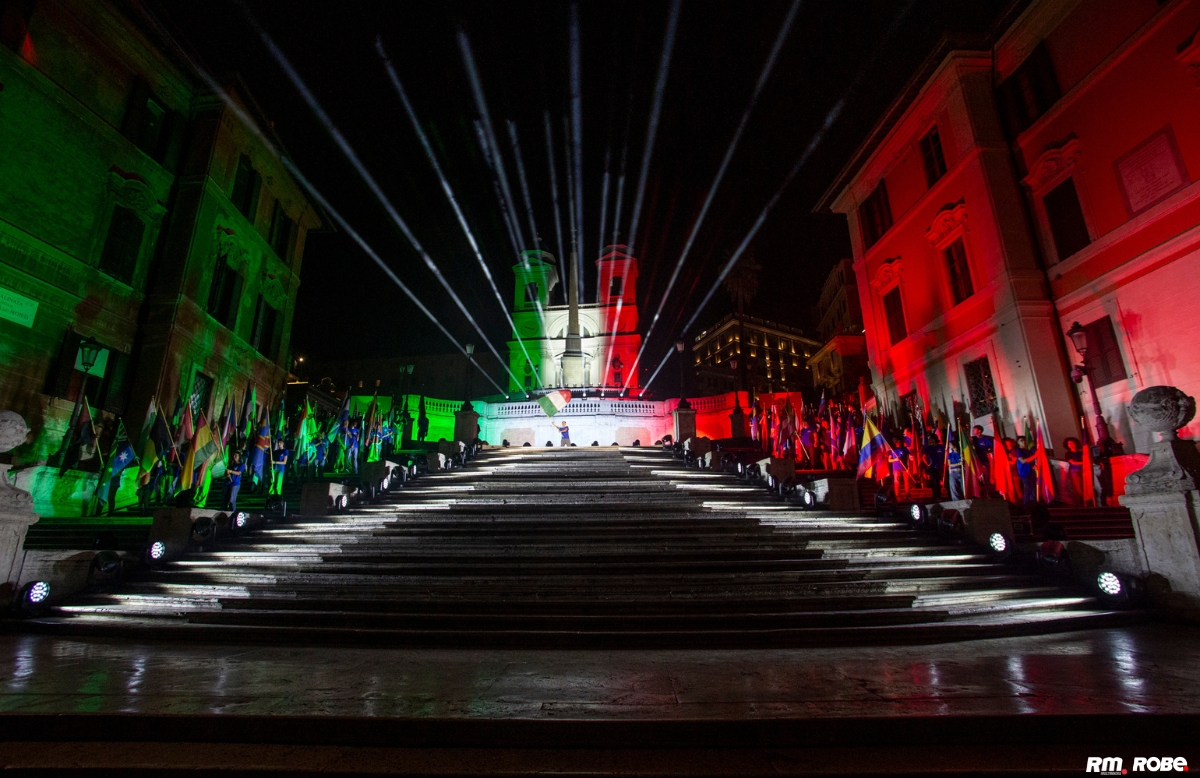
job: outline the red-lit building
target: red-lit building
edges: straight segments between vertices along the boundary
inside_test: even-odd
[[[1009,436],[1031,416],[1046,427],[1050,446],[1079,433],[1079,417],[1086,412],[1093,427],[1089,383],[1093,381],[1111,434],[1129,452],[1147,450],[1149,437],[1128,422],[1124,406],[1135,391],[1154,384],[1173,384],[1193,395],[1200,393],[1200,357],[1187,348],[1200,325],[1188,315],[1188,301],[1200,292],[1200,192],[1190,172],[1200,168],[1200,0],[1040,0],[1016,10],[994,41],[944,41],[885,113],[818,206],[848,215],[875,393],[889,403],[916,392],[927,405],[964,407],[988,429],[996,418]],[[1066,333],[1078,321],[1087,334],[1087,379],[1075,385],[1070,370],[1080,359]]]

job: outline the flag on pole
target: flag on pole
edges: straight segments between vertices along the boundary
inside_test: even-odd
[[[264,465],[269,468],[271,444],[271,432],[269,414],[264,411],[258,433],[250,452],[250,460],[248,470],[257,479],[261,480],[264,470]]]
[[[178,454],[175,448],[172,435],[164,413],[158,412],[155,417],[143,453],[141,469],[139,476],[139,483],[145,485],[149,483],[154,464],[159,461],[178,461]]]
[[[244,441],[249,441],[254,431],[254,426],[258,417],[257,408],[256,388],[251,384],[244,398],[240,422],[240,430]]]
[[[137,462],[138,458],[124,426],[122,421],[118,420],[118,431],[114,442],[110,477],[114,479],[120,476],[124,469]]]
[[[1038,498],[1048,504],[1054,500],[1054,490],[1051,467],[1041,427],[1037,424],[1036,432],[1035,468],[1037,474]]]
[[[1007,500],[1011,502],[1018,502],[1017,484],[1014,478],[1013,471],[1014,464],[1010,457],[1002,439],[998,439],[993,448],[991,473],[993,483],[998,492]]]
[[[181,489],[190,489],[195,483],[194,478],[195,470],[205,464],[218,450],[211,428],[206,419],[202,410],[197,420],[196,430],[191,442],[180,477]]]
[[[350,395],[348,390],[339,413],[332,422],[327,432],[327,439],[329,443],[333,442],[335,438],[340,432],[342,422],[349,421],[350,415]]]
[[[883,435],[869,417],[864,417],[864,422],[862,442],[860,448],[857,478],[874,478],[880,482],[886,477],[890,470],[888,456],[890,447]]]
[[[151,471],[157,458],[157,454],[153,445],[152,434],[156,418],[158,414],[155,401],[153,397],[149,401],[146,417],[139,437],[140,447],[143,452],[140,464],[138,479],[140,486],[148,483]]]
[[[178,461],[179,451],[183,449],[185,445],[191,441],[194,436],[194,428],[191,407],[191,403],[186,403],[183,409],[182,418],[176,433],[173,453]]]
[[[1082,459],[1081,463],[1082,489],[1081,497],[1085,506],[1090,505],[1095,506],[1099,505],[1095,489],[1094,465],[1089,431],[1085,421],[1081,418],[1081,427],[1083,431]]]
[[[561,389],[546,394],[539,397],[537,401],[548,417],[552,417],[564,407],[568,404],[572,397],[571,392],[566,389]]]

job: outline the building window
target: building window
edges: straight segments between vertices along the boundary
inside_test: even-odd
[[[927,134],[920,139],[920,146],[927,184],[931,188],[947,171],[947,167],[938,130],[935,125]]]
[[[197,419],[201,411],[208,412],[214,382],[213,378],[197,370],[194,376],[189,401],[192,407],[193,419]]]
[[[1089,379],[1099,388],[1126,379],[1127,375],[1121,355],[1120,349],[1110,317],[1106,316],[1085,326],[1088,347],[1085,362]]]
[[[524,302],[526,306],[531,306],[537,303],[539,299],[539,288],[537,282],[533,282],[525,284],[525,291]]]
[[[257,302],[254,323],[252,327],[250,345],[270,360],[275,360],[277,355],[281,333],[280,321],[282,317],[279,311],[269,304],[264,297],[260,294]]]
[[[228,264],[226,258],[222,255],[217,260],[214,270],[206,309],[210,316],[229,329],[235,329],[242,289],[242,276]]]
[[[966,375],[968,392],[971,402],[971,413],[974,418],[985,417],[998,411],[998,402],[994,383],[988,360],[986,356],[963,365]]]
[[[892,215],[886,189],[886,181],[881,179],[874,191],[864,201],[859,208],[859,217],[862,227],[862,233],[865,251],[875,244],[892,225]]]
[[[0,42],[13,51],[20,53],[27,37],[28,25],[34,6],[34,0],[5,0],[0,2]]]
[[[883,301],[891,345],[895,345],[907,337],[907,332],[900,290],[898,284],[883,296]]]
[[[618,276],[611,277],[609,296],[621,296],[623,292],[623,284],[622,277]]]
[[[273,211],[269,238],[272,248],[278,257],[285,263],[289,261],[289,248],[293,232],[294,223],[286,214],[281,202],[276,200]]]
[[[130,209],[119,205],[114,207],[99,264],[99,269],[107,275],[127,285],[132,285],[145,230],[145,223]]]
[[[91,407],[117,414],[125,413],[128,394],[132,377],[131,356],[114,349],[102,348],[88,373],[89,378],[86,397]],[[45,390],[47,394],[73,402],[77,399],[83,383],[84,375],[79,347],[83,339],[78,333],[69,330],[65,333],[56,364],[48,374]]]
[[[951,288],[955,305],[960,304],[974,294],[963,237],[959,236],[943,252],[946,260]]]
[[[243,154],[239,158],[231,198],[233,204],[253,225],[255,218],[261,184],[261,178],[257,171],[253,168],[249,157]]]
[[[1059,262],[1065,260],[1087,246],[1091,240],[1073,178],[1069,176],[1043,196],[1043,205]]]
[[[1009,136],[1014,138],[1050,109],[1060,97],[1060,89],[1051,59],[1043,42],[1038,44],[1026,59],[996,90],[1001,115]]]

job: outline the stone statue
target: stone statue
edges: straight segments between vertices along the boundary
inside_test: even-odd
[[[11,465],[0,463],[0,584],[15,585],[19,576],[23,557],[23,543],[27,527],[38,520],[39,516],[32,509],[33,501],[30,493],[14,486],[9,482],[8,473]],[[0,412],[0,453],[6,452],[24,442],[29,433],[29,428],[23,418],[15,412],[5,410]]]
[[[1200,484],[1200,455],[1193,441],[1180,440],[1176,431],[1190,422],[1196,416],[1196,400],[1177,388],[1168,386],[1153,386],[1138,392],[1129,403],[1129,416],[1139,425],[1156,433],[1156,441],[1152,444],[1147,465],[1126,477],[1126,494],[1142,494],[1196,490]]]
[[[30,430],[25,421],[19,414],[9,410],[2,410],[0,414],[0,453],[5,453],[25,442]],[[0,463],[0,511],[32,511],[32,496],[27,492],[17,488],[9,482],[8,473],[11,465]]]

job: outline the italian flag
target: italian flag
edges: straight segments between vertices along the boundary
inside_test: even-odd
[[[538,402],[548,417],[552,417],[565,406],[571,399],[571,394],[569,390],[564,389],[551,392],[538,398]]]

